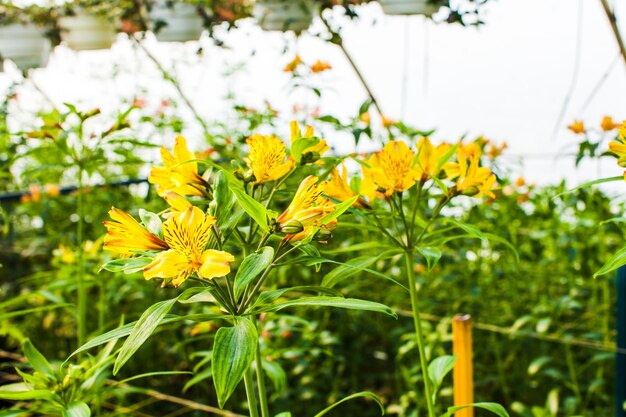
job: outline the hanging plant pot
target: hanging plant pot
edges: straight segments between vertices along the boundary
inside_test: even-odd
[[[307,29],[312,22],[314,16],[318,13],[319,7],[317,2],[310,0],[257,0],[253,9],[253,15],[262,29],[270,31],[286,31],[290,30],[299,33]]]
[[[431,0],[378,0],[385,14],[390,15],[424,15],[429,17],[438,11],[441,6],[441,2],[434,2]]]
[[[100,18],[82,13],[79,13],[74,16],[66,16],[59,19],[59,23],[61,30],[61,39],[69,47],[77,51],[107,49],[111,47],[116,38],[116,28],[114,24],[110,22]]]
[[[182,3],[177,3],[169,4],[165,1],[156,1],[149,14],[153,31],[158,40],[164,42],[182,42],[194,40],[198,40],[202,33],[203,29],[203,21],[194,5]]]
[[[4,70],[2,64],[3,59],[9,59],[13,61],[19,69],[24,70],[32,68],[37,68],[46,66],[48,61],[51,49],[50,41],[44,37],[43,31],[35,25],[29,24],[21,24],[17,23],[0,27],[0,67],[0,71]]]

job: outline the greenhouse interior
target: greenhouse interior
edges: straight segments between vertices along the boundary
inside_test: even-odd
[[[67,417],[323,417],[626,417],[626,57],[626,3],[613,0],[0,0],[0,417],[54,416]]]

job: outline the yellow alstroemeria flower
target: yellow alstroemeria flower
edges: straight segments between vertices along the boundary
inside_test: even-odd
[[[112,221],[104,221],[104,225],[107,230],[107,234],[104,238],[104,249],[109,250],[123,256],[128,256],[132,255],[137,251],[161,251],[169,249],[168,244],[163,240],[157,236],[151,233],[143,227],[129,214],[112,206],[109,215]]]
[[[331,173],[331,179],[326,184],[324,194],[329,197],[342,202],[350,199],[357,195],[350,187],[347,181],[347,170],[344,164],[342,162],[342,170],[341,176],[336,166]],[[354,202],[353,207],[362,208],[370,207],[363,199],[359,198]]]
[[[620,127],[620,125],[619,124],[614,122],[613,118],[610,116],[604,116],[601,123],[601,129],[606,132],[611,131]]]
[[[373,200],[377,192],[381,192],[386,196],[390,196],[395,192],[401,192],[406,190],[413,186],[419,176],[419,172],[415,168],[415,153],[402,141],[390,142],[380,151],[372,155],[366,162],[370,168],[363,167],[363,173],[364,177],[361,187],[360,193]]]
[[[584,124],[584,122],[580,120],[574,120],[572,124],[570,124],[567,128],[576,134],[584,134],[586,131]]]
[[[198,173],[198,167],[195,161],[196,155],[188,149],[185,137],[177,136],[172,155],[165,147],[161,147],[161,157],[165,167],[153,167],[151,171],[148,179],[150,183],[157,185],[157,192],[161,197],[168,191],[173,191],[181,195],[186,195],[207,196],[208,183]]]
[[[462,150],[457,150],[457,162],[448,164],[444,169],[449,179],[456,179],[456,190],[461,194],[478,198],[484,195],[494,198],[496,197],[491,190],[495,187],[496,178],[489,168],[479,166],[480,160],[480,155],[472,155],[468,159]]]
[[[451,150],[451,145],[446,143],[442,143],[435,147],[427,136],[419,140],[417,144],[417,161],[415,169],[423,182],[433,177],[437,177],[442,169],[444,164],[442,158]]]
[[[285,144],[275,136],[271,136],[255,134],[246,140],[250,150],[248,157],[244,159],[249,169],[249,173],[254,175],[256,184],[277,180],[287,174],[292,168],[294,164],[293,160],[289,159],[285,162],[286,149]]]
[[[192,205],[189,201],[179,194],[175,192],[171,191],[166,191],[163,196],[164,200],[167,202],[171,209],[170,212],[163,214],[163,218],[169,218],[176,214],[186,211]]]
[[[287,208],[276,220],[281,228],[287,235],[287,240],[298,240],[303,238],[309,234],[302,235],[305,230],[310,232],[313,228],[321,225],[321,221],[331,213],[335,211],[336,207],[328,198],[321,197],[325,193],[326,182],[318,183],[318,178],[314,176],[307,176],[301,183],[291,203]]]
[[[200,209],[190,205],[186,210],[171,217],[163,224],[163,237],[171,249],[158,254],[151,263],[144,268],[144,279],[161,278],[171,280],[172,284],[177,287],[195,272],[202,279],[210,279],[227,275],[230,271],[230,263],[234,261],[234,256],[228,252],[211,249],[205,249],[215,218],[207,215]]]
[[[328,70],[332,69],[332,66],[327,62],[319,60],[318,59],[315,63],[310,66],[311,71],[314,73],[319,73]]]
[[[305,139],[313,138],[315,136],[313,127],[306,125],[304,135],[301,134],[297,121],[293,120],[290,124],[291,135],[290,139],[292,147],[298,140]],[[316,153],[320,156],[329,150],[330,148],[327,143],[324,139],[320,139],[318,143],[314,145],[304,149],[302,152],[303,155],[307,153]]]

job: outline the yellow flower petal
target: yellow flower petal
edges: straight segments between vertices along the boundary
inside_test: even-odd
[[[225,276],[230,273],[230,263],[234,261],[234,256],[227,252],[215,250],[207,250],[202,255],[200,260],[202,265],[198,269],[198,277],[205,279],[210,279]]]
[[[104,238],[104,248],[117,253],[127,255],[131,255],[135,251],[146,251],[155,250],[160,251],[168,249],[167,243],[141,226],[134,218],[124,211],[112,207],[108,214],[113,221],[104,221],[104,224],[107,229],[107,234]]]

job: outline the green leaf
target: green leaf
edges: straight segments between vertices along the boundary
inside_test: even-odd
[[[471,407],[481,408],[489,411],[501,417],[510,417],[506,410],[500,404],[487,402],[482,402],[478,403],[475,403],[464,405],[449,407],[446,413],[439,417],[453,417],[454,413],[458,411],[466,408]]]
[[[30,385],[23,383],[14,383],[0,386],[0,399],[13,401],[32,400],[52,400],[56,399],[61,400],[58,396],[49,390],[37,389],[33,389]]]
[[[178,297],[160,302],[153,305],[146,310],[134,326],[132,331],[121,348],[113,368],[113,375],[116,375],[120,369],[132,356],[154,331],[158,326],[166,315],[177,301]]]
[[[419,253],[423,255],[426,260],[428,267],[428,271],[432,271],[432,270],[438,262],[442,256],[442,252],[440,248],[434,247],[418,247],[417,250]]]
[[[217,223],[219,227],[227,223],[234,204],[234,197],[229,187],[229,183],[224,171],[221,170],[217,172],[214,183],[214,191],[213,195],[214,199],[210,204],[211,212],[212,215],[217,218]]]
[[[270,379],[276,393],[279,394],[285,390],[287,386],[287,376],[283,368],[276,362],[270,362],[262,359],[262,367],[266,376]]]
[[[331,307],[384,313],[397,319],[397,314],[389,307],[383,304],[360,299],[338,297],[318,296],[301,298],[263,307],[255,311],[255,313],[262,312],[273,312],[281,310],[288,307],[301,307],[306,306]]]
[[[320,139],[316,137],[312,137],[310,138],[299,138],[295,140],[291,145],[290,151],[291,155],[298,164],[301,162],[302,156],[303,151],[313,146],[317,145],[320,141]]]
[[[156,214],[143,209],[139,209],[138,213],[144,227],[151,233],[161,238],[162,238],[162,222],[159,216]]]
[[[624,181],[624,175],[619,175],[621,176],[609,177],[595,180],[585,183],[574,188],[563,192],[556,195],[552,198],[557,198],[567,194],[569,194],[581,189],[584,188],[599,184],[610,182],[620,181]]]
[[[254,199],[246,193],[241,182],[231,174],[222,170],[228,179],[229,187],[237,200],[246,213],[259,224],[263,231],[267,231],[269,230],[267,218],[267,209],[259,202]]]
[[[258,335],[255,325],[249,320],[245,318],[240,318],[234,327],[223,327],[218,330],[215,336],[212,361],[212,373],[218,399],[219,407],[222,408],[243,377],[245,372],[247,371],[255,355],[258,342]]]
[[[137,272],[144,269],[148,265],[152,262],[152,259],[147,257],[136,257],[134,258],[120,258],[112,260],[108,262],[101,266],[99,271],[106,270],[112,272],[124,272],[128,274],[132,273]]]
[[[360,196],[357,195],[335,206],[335,210],[327,216],[321,221],[321,224],[325,225],[331,222],[336,219],[353,205],[354,203]]]
[[[356,393],[348,396],[336,402],[315,415],[314,417],[320,417],[328,413],[328,412],[342,403],[356,398],[367,398],[372,400],[376,402],[380,408],[382,416],[384,413],[384,407],[379,397],[371,392],[364,391],[362,392]]]
[[[314,292],[320,294],[324,294],[337,297],[342,297],[340,292],[336,290],[329,288],[317,286],[296,286],[292,287],[284,288],[273,290],[267,291],[260,293],[253,306],[261,306],[266,305],[272,303],[283,295],[288,292]]]
[[[154,376],[173,375],[191,375],[194,373],[187,371],[154,371],[133,376],[117,382],[111,385],[120,385],[135,380]]]
[[[441,385],[445,377],[453,368],[457,358],[456,355],[446,355],[435,358],[428,366],[428,374],[431,381],[433,385],[433,400],[435,399]]]
[[[240,297],[247,285],[266,269],[271,263],[274,257],[274,250],[272,247],[266,246],[259,251],[251,254],[246,257],[241,264],[236,274],[234,282],[234,289],[236,300]]]
[[[331,263],[339,265],[345,265],[350,269],[354,269],[355,272],[362,271],[366,272],[377,277],[385,279],[390,281],[404,289],[408,292],[408,289],[401,283],[390,276],[371,269],[355,265],[350,265],[349,263],[345,263],[322,257],[306,256],[301,256],[280,264],[281,265],[295,264],[314,265],[324,263]],[[333,278],[333,285],[338,282],[336,278]],[[392,249],[397,251],[399,249]],[[346,277],[343,275],[342,279]]]
[[[344,263],[337,262],[339,266],[327,273],[322,280],[322,286],[332,287],[349,277],[361,271],[366,271],[371,272],[368,268],[370,266],[381,259],[385,259],[398,254],[400,249],[395,248],[383,252],[373,256],[362,256],[351,259]],[[386,280],[391,278],[383,274]]]
[[[29,415],[29,412],[25,411],[17,410],[8,410],[4,411],[0,411],[0,417],[20,417]]]
[[[52,368],[47,360],[34,346],[28,338],[22,343],[22,349],[27,360],[34,370],[39,372],[49,377],[54,379],[54,372]]]
[[[593,277],[595,278],[601,275],[603,275],[613,271],[622,266],[626,264],[626,246],[616,252],[598,271],[594,273]]]
[[[63,411],[63,417],[91,417],[91,412],[87,404],[83,402],[75,402],[70,404],[68,408]]]

